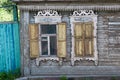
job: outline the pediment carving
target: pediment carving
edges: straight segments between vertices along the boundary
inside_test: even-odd
[[[43,11],[39,11],[37,14],[37,16],[59,16],[57,11],[51,10],[41,10]]]
[[[86,16],[95,15],[93,11],[94,10],[81,10],[79,11],[74,11],[72,16]]]

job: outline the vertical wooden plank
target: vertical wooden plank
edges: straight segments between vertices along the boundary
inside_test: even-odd
[[[89,41],[89,53],[92,57],[94,53],[94,46],[93,48],[94,43],[93,39]]]
[[[30,75],[30,63],[29,65],[30,61],[29,50],[29,40],[28,42],[29,37],[28,30],[29,32],[28,28],[29,22],[29,11],[25,10],[27,11],[22,10],[21,13],[21,18],[20,16],[21,20],[21,24],[22,22],[21,27],[21,32],[22,30],[21,35],[21,40],[22,38],[21,42],[22,46],[21,44],[21,55],[22,59],[21,57],[22,63],[22,67],[21,65],[22,69],[22,75],[26,76],[29,75]],[[25,48],[25,49],[24,50],[24,48]]]
[[[57,28],[58,30],[57,31],[57,35],[59,40],[66,40],[66,23],[59,23]]]
[[[8,63],[7,58],[9,56],[6,56],[7,52],[6,47],[7,49],[7,41],[6,32],[7,28],[5,24],[3,24],[3,30],[4,28],[3,34],[2,34],[4,38],[3,37],[4,42],[3,40],[4,47],[3,51],[4,55],[3,56],[5,63],[6,67],[5,65],[5,68],[2,70],[5,71],[8,69],[7,63],[8,65],[7,61]]]
[[[82,38],[83,34],[83,30],[84,26],[83,28],[82,23],[75,23],[74,30],[74,34],[75,38]]]
[[[14,53],[15,67],[16,69],[20,68],[20,38],[19,31],[19,27],[18,23],[14,23],[13,25],[14,29],[13,27],[13,32],[14,46]]]
[[[85,23],[85,27],[84,25],[85,29],[85,56],[93,56],[93,28],[94,30],[93,22],[88,22],[90,23]]]
[[[11,64],[11,70],[14,70],[16,66],[15,66],[15,62],[14,57],[15,59],[14,53],[15,55],[14,49],[15,51],[14,46],[15,45],[14,42],[13,29],[14,27],[13,26],[15,25],[11,24],[10,29],[10,34],[11,32],[10,37],[10,49],[11,49],[10,54],[10,62],[12,63],[13,61],[14,64]],[[11,47],[12,47],[13,48],[11,48]]]
[[[84,54],[84,47],[83,49],[84,45],[83,40],[77,40],[76,38],[75,43],[75,49],[76,57],[81,56],[85,55]]]
[[[90,50],[89,39],[85,39],[85,52],[84,56],[89,56],[90,53],[89,50],[90,52],[89,48]]]
[[[75,52],[76,57],[81,56],[85,55],[84,54],[84,28],[82,23],[75,23],[74,30],[74,36],[75,40],[74,44],[75,42],[75,48],[74,46],[75,50],[74,48]]]
[[[57,53],[58,57],[66,57],[66,23],[59,23],[57,29]]]
[[[29,31],[30,45],[30,57],[32,58],[36,58],[40,56],[40,54],[39,51],[40,53],[39,49],[40,51],[39,46],[39,29],[38,24],[29,24]]]
[[[11,28],[11,24],[7,24],[9,23],[5,24],[6,29],[5,32],[6,36],[5,34],[6,40],[6,49],[5,50],[7,51],[5,55],[3,56],[7,58],[3,58],[6,59],[7,64],[6,62],[7,66],[6,64],[7,68],[6,71],[11,70],[11,58],[10,60],[11,56],[10,57],[12,47],[10,48],[11,43],[10,42],[11,31],[10,26]],[[14,63],[14,62],[13,61],[13,63]]]
[[[0,24],[0,71],[2,70],[2,66],[1,68],[2,62],[2,37],[3,25]]]
[[[85,37],[87,38],[91,38],[93,35],[93,29],[92,22],[90,23],[85,23],[85,27],[84,25],[85,29]]]
[[[1,65],[2,63],[2,52],[1,54],[2,50],[2,45],[1,41],[2,37],[2,25],[0,23],[0,72],[2,69]]]
[[[12,49],[11,45],[11,39],[10,41],[11,33],[11,24],[7,24],[7,38],[9,35],[8,42],[8,49],[7,47],[8,52],[8,56],[9,62],[8,61],[9,65],[9,69],[12,70],[11,67],[12,63],[11,65],[11,57],[15,57],[13,56],[11,56],[11,49]],[[6,54],[6,56],[7,56],[7,55]],[[13,62],[14,64],[14,61]],[[7,69],[7,71],[8,71],[8,70]],[[11,47],[11,48],[10,48],[10,47]]]
[[[4,56],[8,57],[6,59],[7,63],[7,67],[6,71],[8,71],[10,69],[11,71],[10,67],[9,56],[10,58],[9,53],[10,55],[9,44],[9,32],[8,34],[9,30],[9,27],[8,26],[10,25],[6,25],[6,49],[7,51],[5,55]]]
[[[10,38],[9,40],[10,46],[9,45],[10,53],[10,63],[13,63],[14,63],[14,64],[11,64],[10,64],[11,70],[14,70],[15,68],[15,66],[14,66],[15,62],[15,60],[13,60],[15,56],[13,55],[14,53],[14,45],[13,38],[14,40],[13,35],[13,28],[12,30],[14,22],[13,24],[8,24],[9,26],[9,32],[7,32],[11,34],[9,34]]]
[[[5,61],[4,58],[4,54],[3,54],[5,50],[3,50],[4,48],[4,44],[5,46],[4,41],[4,25],[2,24],[0,24],[0,34],[1,32],[0,37],[0,45],[1,49],[0,54],[0,71],[4,71],[5,69],[4,70],[5,66],[4,68],[5,64],[4,66]]]

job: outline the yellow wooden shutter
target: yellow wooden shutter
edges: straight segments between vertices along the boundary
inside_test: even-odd
[[[84,54],[84,44],[83,40],[81,40],[77,39],[79,40],[75,39],[75,51],[76,57],[81,56],[85,55]]]
[[[83,33],[84,28],[82,23],[75,23],[74,30],[74,34],[75,44],[75,48],[74,46],[75,50],[75,54],[78,58],[78,56],[83,56],[84,54],[84,31]]]
[[[77,38],[82,38],[83,34],[83,30],[82,23],[76,23],[74,27],[74,37]]]
[[[90,23],[85,23],[85,55],[88,56],[92,56],[93,54],[93,39],[94,41],[93,36],[93,31],[94,27],[92,22]]]
[[[90,23],[85,23],[85,37],[88,38],[92,38],[93,34],[93,23],[92,22]]]
[[[39,57],[39,29],[38,24],[29,24],[29,32],[30,46],[30,58],[35,58]]]
[[[57,29],[57,53],[58,57],[66,57],[66,23],[59,23]]]

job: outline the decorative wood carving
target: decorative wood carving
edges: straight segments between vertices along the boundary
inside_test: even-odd
[[[37,15],[38,16],[59,16],[57,11],[51,10],[41,10],[43,11],[39,11]]]
[[[41,24],[46,23],[44,24],[49,23],[56,23],[61,22],[61,16],[59,16],[58,12],[53,10],[41,10],[43,11],[39,11],[35,17],[34,15],[35,19],[35,23],[43,23]]]
[[[95,15],[93,11],[91,10],[82,10],[78,11],[74,11],[72,16],[86,16],[91,15]]]
[[[37,58],[36,61],[36,65],[39,66],[40,64],[40,62],[45,61],[54,61],[52,62],[57,61],[60,63],[60,61],[58,57],[39,57],[41,58]]]
[[[72,23],[81,22],[83,23],[88,22],[93,22],[94,28],[94,56],[92,57],[76,57],[75,54],[74,45],[75,47],[74,40],[75,42],[74,37],[72,37],[72,44],[71,59],[71,64],[74,65],[75,61],[87,60],[91,60],[95,62],[95,65],[98,65],[98,58],[97,43],[97,38],[96,40],[97,33],[96,35],[97,31],[97,15],[95,15],[95,13],[91,10],[82,10],[78,11],[74,11],[72,16],[70,16],[71,30],[72,36],[75,36],[74,35],[74,31],[73,27],[74,29],[74,24]]]

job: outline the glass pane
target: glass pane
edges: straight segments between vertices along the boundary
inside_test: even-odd
[[[56,25],[41,25],[41,34],[56,34]]]
[[[42,55],[48,55],[48,42],[46,41],[41,41],[42,47]]]
[[[57,47],[56,36],[51,36],[50,39],[50,54],[52,55],[56,55],[57,53]]]

